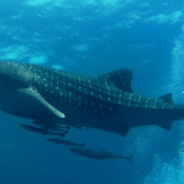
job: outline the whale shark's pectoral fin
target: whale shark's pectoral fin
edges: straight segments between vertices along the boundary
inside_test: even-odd
[[[43,98],[38,92],[31,88],[28,88],[24,89],[20,89],[17,91],[28,94],[29,95],[30,95],[35,98],[46,107],[53,113],[57,116],[61,118],[65,118],[65,115],[61,112],[56,109]]]

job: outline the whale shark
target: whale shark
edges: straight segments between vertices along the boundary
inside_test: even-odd
[[[96,129],[117,134],[121,136],[126,136],[130,129],[133,127],[149,125],[156,125],[165,129],[170,130],[174,121],[184,119],[184,106],[175,104],[170,93],[157,98],[145,97],[141,95],[135,94],[131,87],[132,75],[133,77],[132,71],[128,69],[121,69],[104,74],[98,77],[92,78],[50,68],[32,64],[17,62],[0,61],[0,110],[13,115],[38,121],[74,127],[84,127]]]

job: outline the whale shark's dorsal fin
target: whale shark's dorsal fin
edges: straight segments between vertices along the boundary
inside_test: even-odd
[[[173,100],[172,93],[168,93],[162,96],[158,97],[158,99],[165,103],[173,104],[174,105],[175,104]]]
[[[65,115],[61,112],[56,109],[43,98],[38,92],[31,88],[28,88],[24,89],[20,89],[17,91],[28,94],[29,95],[30,95],[35,98],[39,101],[53,113],[57,116],[61,118],[65,118]]]
[[[117,70],[109,73],[103,74],[105,75],[100,76],[96,79],[101,82],[99,83],[103,85],[103,84],[107,86],[107,85],[115,88],[122,91],[133,93],[133,90],[131,88],[132,75],[132,71],[128,69],[120,69],[122,70]]]

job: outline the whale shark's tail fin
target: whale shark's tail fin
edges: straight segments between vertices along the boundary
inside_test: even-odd
[[[159,128],[160,127],[164,129],[170,131],[172,127],[173,123],[173,121],[164,121],[163,123],[159,124]]]

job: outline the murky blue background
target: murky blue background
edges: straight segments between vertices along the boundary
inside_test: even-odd
[[[0,0],[0,60],[15,61],[37,64],[67,71],[91,77],[98,76],[110,71],[122,68],[128,68],[132,70],[134,75],[132,85],[134,93],[155,98],[172,91],[175,102],[184,105],[184,4],[182,0],[77,0]],[[0,184],[84,184],[104,183],[109,184],[183,184],[184,172],[184,122],[176,122],[170,132],[155,126],[132,128],[126,138],[110,133],[94,130],[87,131],[73,130],[67,135],[67,139],[78,143],[85,142],[87,148],[97,148],[108,147],[109,152],[125,155],[135,152],[134,166],[126,160],[109,160],[103,161],[90,159],[73,154],[65,146],[53,144],[45,140],[51,136],[43,136],[26,131],[19,126],[20,123],[28,123],[32,121],[11,116],[0,111]]]

